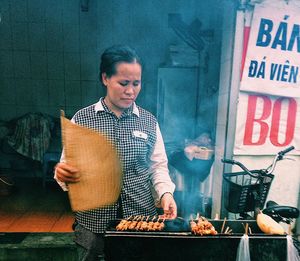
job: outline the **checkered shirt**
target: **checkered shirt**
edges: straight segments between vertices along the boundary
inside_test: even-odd
[[[101,98],[99,102],[95,104],[82,109],[75,114],[72,121],[78,124],[100,132],[106,136],[115,146],[122,163],[123,175],[123,184],[120,197],[124,217],[135,215],[153,216],[157,214],[152,193],[152,184],[150,176],[150,166],[149,162],[157,137],[157,120],[151,113],[143,109],[135,104],[131,107],[123,112],[120,118],[116,117],[115,114],[110,111]],[[95,233],[103,233],[111,220],[115,220],[117,216],[117,210],[119,202],[116,204],[102,208],[86,211],[76,212],[75,215],[78,223]],[[96,109],[99,105],[104,107],[100,110]],[[144,135],[134,135],[134,133],[141,133]],[[134,109],[139,111],[134,113]]]

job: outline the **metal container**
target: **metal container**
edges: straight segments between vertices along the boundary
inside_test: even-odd
[[[232,234],[220,234],[213,236],[198,236],[191,233],[186,221],[180,221],[177,220],[165,222],[165,230],[159,232],[137,231],[116,231],[115,228],[119,221],[113,222],[107,230],[105,234],[105,250],[106,260],[111,261],[145,261],[170,260],[174,261],[185,260],[227,260],[235,260],[238,246],[244,233],[244,226],[247,222],[253,233],[249,236],[249,244],[251,260],[270,261],[268,260],[277,261],[286,260],[286,252],[287,241],[286,236],[276,236],[266,235],[261,232],[254,220],[248,221],[232,220],[226,221],[225,228],[228,226],[232,229]],[[209,220],[219,233],[224,220]]]

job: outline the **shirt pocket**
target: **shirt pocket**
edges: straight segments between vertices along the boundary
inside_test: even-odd
[[[147,133],[140,131],[133,131],[132,134],[132,142],[133,146],[131,149],[131,151],[135,151],[136,156],[138,161],[145,160],[148,152],[149,150],[149,146],[150,146],[148,137]]]
[[[142,141],[145,141],[147,144],[148,138],[148,134],[144,132],[136,130],[135,129],[132,133],[132,137],[135,139]]]

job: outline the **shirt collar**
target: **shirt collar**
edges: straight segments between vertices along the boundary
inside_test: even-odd
[[[95,104],[95,110],[96,112],[101,111],[105,111],[105,107],[104,109],[102,102],[104,98],[102,96],[99,101]],[[133,106],[132,113],[139,117],[139,111],[135,102],[134,101]]]

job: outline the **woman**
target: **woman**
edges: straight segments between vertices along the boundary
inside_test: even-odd
[[[113,205],[104,208],[75,213],[76,224],[75,229],[75,242],[79,245],[80,260],[98,260],[96,256],[103,256],[103,233],[109,221],[118,218],[124,218],[134,215],[152,216],[157,215],[155,203],[159,204],[167,218],[175,218],[177,214],[177,208],[173,196],[175,187],[170,178],[167,166],[167,159],[162,138],[156,118],[150,113],[134,103],[141,89],[142,66],[140,59],[134,50],[127,46],[114,46],[104,51],[101,57],[100,72],[101,80],[107,91],[106,96],[97,103],[82,109],[76,113],[72,119],[74,123],[98,130],[105,134],[114,144],[120,156],[123,170],[123,187],[118,202]],[[66,183],[79,181],[77,166],[71,166],[61,161],[55,168],[55,178],[63,187]]]

